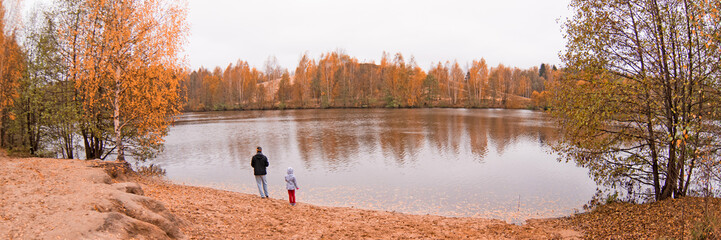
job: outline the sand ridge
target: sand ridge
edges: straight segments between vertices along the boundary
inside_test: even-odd
[[[139,184],[114,181],[103,169],[90,167],[91,162],[79,160],[28,158],[24,159],[0,157],[0,239],[184,239],[185,235],[179,229],[183,222],[173,215],[160,202],[142,195]]]

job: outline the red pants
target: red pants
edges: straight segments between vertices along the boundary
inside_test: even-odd
[[[289,198],[290,203],[294,203],[296,202],[295,199],[295,190],[288,190]]]

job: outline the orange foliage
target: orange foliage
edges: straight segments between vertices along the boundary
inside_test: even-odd
[[[85,14],[76,25],[68,25],[61,27],[60,31],[66,42],[79,41],[78,63],[71,68],[70,74],[77,77],[75,85],[83,100],[86,119],[110,113],[108,117],[113,120],[113,133],[119,160],[124,158],[124,149],[123,142],[134,138],[136,143],[141,142],[139,147],[145,147],[159,144],[169,123],[169,118],[179,112],[178,99],[178,87],[183,65],[180,55],[188,30],[186,22],[187,6],[181,3],[170,3],[160,0],[86,0],[77,3],[78,8]]]
[[[547,91],[543,91],[540,93],[536,91],[533,91],[531,97],[532,102],[535,107],[540,108],[545,108],[549,106],[548,101],[549,101],[550,93]]]
[[[383,53],[380,63],[362,63],[340,50],[322,54],[316,62],[306,54],[301,55],[293,76],[289,75],[289,86],[284,82],[283,78],[269,79],[268,74],[275,74],[278,67],[268,68],[266,74],[248,66],[246,62],[239,61],[235,66],[231,65],[225,68],[225,72],[206,74],[207,70],[202,68],[191,73],[183,84],[188,101],[186,103],[187,108],[193,110],[209,110],[263,108],[381,107],[455,106],[486,107],[505,107],[522,108],[530,106],[531,91],[543,91],[545,79],[539,76],[537,67],[523,70],[502,65],[489,70],[485,60],[476,61],[465,71],[458,62],[433,65],[427,73],[411,58],[407,62],[402,54]],[[216,92],[213,82],[220,82],[220,91]],[[207,97],[214,99],[201,101]]]
[[[464,98],[463,89],[464,89],[465,75],[459,64],[455,60],[454,63],[450,70],[449,80],[452,103],[454,105],[459,103],[460,99]]]
[[[9,35],[4,34],[6,27],[4,18],[5,12],[2,2],[0,0],[0,130],[3,127],[2,122],[5,117],[6,109],[12,106],[18,95],[19,82],[25,69],[25,65],[22,51],[16,41],[14,31],[10,31]],[[3,136],[0,134],[0,145],[3,145]],[[11,115],[8,116],[11,120],[15,117]]]
[[[469,68],[468,90],[468,94],[470,105],[475,106],[480,105],[482,100],[486,97],[484,92],[487,88],[489,71],[485,59],[482,58],[480,61],[474,60],[470,69]]]
[[[441,98],[444,99],[450,96],[450,90],[448,82],[448,68],[443,65],[439,62],[436,66],[431,69],[428,74],[434,76],[438,82],[440,87],[441,94]]]
[[[315,63],[306,55],[308,54],[303,54],[295,72],[295,76],[293,86],[292,94],[295,101],[299,102],[301,106],[305,106],[309,104],[309,100],[312,98],[311,93],[311,80],[315,72]]]
[[[410,74],[409,79],[407,90],[407,93],[405,94],[407,107],[408,106],[414,107],[418,105],[422,97],[422,92],[423,88],[422,84],[426,77],[426,73],[418,66],[413,63],[409,66],[409,70]]]

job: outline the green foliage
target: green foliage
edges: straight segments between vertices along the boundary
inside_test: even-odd
[[[388,108],[397,108],[401,107],[401,105],[398,100],[395,99],[391,97],[387,98],[385,107]]]
[[[331,107],[330,99],[327,97],[321,97],[321,108],[327,108]]]
[[[321,94],[320,75],[319,77],[320,72],[316,72],[319,74],[315,74],[311,80],[311,86],[310,86],[313,98],[320,99]]]
[[[213,105],[212,111],[222,111],[229,110],[229,108],[226,104],[222,103],[217,104]]]
[[[15,149],[21,149],[35,156],[50,156],[55,155],[45,149],[58,149],[64,158],[74,158],[73,152],[79,108],[74,98],[74,87],[62,74],[64,67],[56,39],[56,30],[51,14],[43,12],[35,12],[28,27],[29,30],[25,40],[27,71],[21,80],[20,89],[20,94],[12,111],[17,118],[11,122],[6,130],[17,139]]]
[[[434,75],[430,74],[428,74],[424,80],[422,84],[423,88],[423,100],[424,98],[427,105],[431,105],[438,97],[439,92],[440,90],[438,81]]]
[[[591,199],[587,204],[584,204],[583,209],[587,211],[589,211],[595,209],[600,206],[606,205],[617,202],[622,202],[619,198],[619,194],[616,190],[611,193],[609,192],[605,192],[599,189],[597,189],[597,191]]]

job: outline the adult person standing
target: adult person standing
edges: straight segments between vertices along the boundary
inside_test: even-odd
[[[254,169],[254,173],[256,181],[260,194],[261,198],[269,198],[267,187],[267,181],[266,176],[267,172],[266,169],[269,165],[268,159],[262,152],[262,148],[258,145],[256,155],[253,156],[251,160],[251,165]]]

